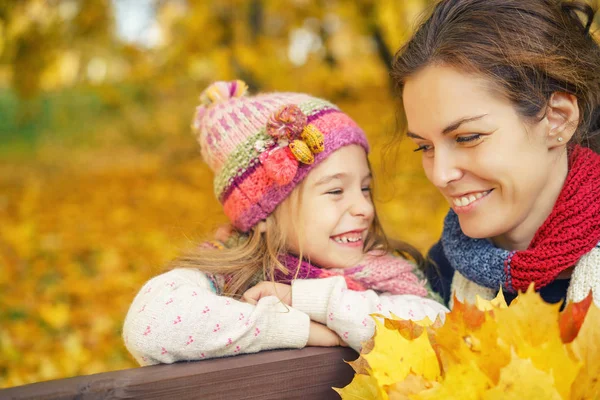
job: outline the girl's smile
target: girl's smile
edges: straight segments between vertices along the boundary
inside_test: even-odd
[[[336,235],[330,237],[330,239],[337,243],[339,245],[347,247],[358,247],[362,248],[364,245],[364,240],[367,234],[367,229],[361,229],[357,230],[351,231]]]

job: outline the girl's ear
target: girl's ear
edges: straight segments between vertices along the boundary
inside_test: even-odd
[[[257,232],[262,233],[266,232],[267,225],[265,220],[262,220],[257,224],[256,229]]]
[[[551,96],[548,102],[545,118],[549,126],[548,138],[547,139],[549,148],[553,148],[566,145],[571,139],[575,132],[579,122],[580,116],[577,98],[574,95],[563,92],[554,92]]]

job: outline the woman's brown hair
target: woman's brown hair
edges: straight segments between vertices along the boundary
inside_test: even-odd
[[[391,73],[401,97],[405,82],[412,75],[430,65],[440,64],[453,67],[464,72],[485,75],[514,105],[516,110],[525,118],[535,118],[544,113],[551,94],[555,92],[566,92],[577,97],[581,115],[574,140],[600,153],[600,48],[590,31],[596,10],[583,1],[533,0],[442,0],[434,6],[432,13],[417,29],[413,37],[396,54]]]

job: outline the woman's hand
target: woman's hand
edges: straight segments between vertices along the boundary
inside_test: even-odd
[[[333,331],[324,325],[313,321],[311,321],[310,324],[309,336],[307,346],[326,347],[332,347],[339,346],[348,347],[348,345]]]
[[[268,281],[263,281],[248,290],[242,295],[242,300],[250,304],[255,305],[262,297],[275,296],[283,303],[291,307],[292,305],[291,286],[286,284],[279,283]]]

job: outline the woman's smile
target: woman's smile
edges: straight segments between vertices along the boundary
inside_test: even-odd
[[[490,190],[471,192],[455,196],[449,196],[449,200],[451,205],[453,209],[457,214],[461,213],[465,213],[470,211],[480,204],[481,204],[483,199],[489,195],[494,189],[490,189]]]

